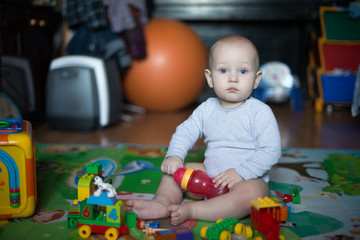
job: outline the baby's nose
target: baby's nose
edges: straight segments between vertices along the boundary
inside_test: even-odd
[[[238,81],[238,77],[237,74],[232,73],[231,75],[230,73],[229,80],[231,82],[237,82]]]

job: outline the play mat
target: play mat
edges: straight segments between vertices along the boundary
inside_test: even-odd
[[[76,230],[68,230],[67,225],[67,217],[73,199],[77,198],[77,188],[76,183],[88,164],[92,162],[100,162],[103,167],[103,175],[111,178],[119,199],[152,199],[161,177],[160,165],[166,151],[166,147],[153,147],[137,145],[112,144],[105,147],[90,145],[54,145],[36,144],[36,153],[38,204],[36,212],[32,217],[0,221],[0,239],[81,239]],[[288,220],[282,223],[281,232],[287,239],[360,239],[360,150],[300,149],[284,149],[279,164],[271,171],[269,184],[272,197],[288,207]],[[213,223],[198,221],[189,221],[185,227],[191,228],[194,234],[194,239],[201,239],[199,234],[202,227]],[[198,148],[193,150],[188,154],[187,161],[202,161],[205,148]],[[285,195],[290,195],[297,191],[300,202],[290,201],[286,203],[282,200]],[[104,239],[104,235],[92,235],[90,239]],[[169,226],[168,219],[160,221]],[[124,236],[123,239],[136,239],[129,236]],[[249,222],[249,217],[241,221]],[[240,239],[238,236],[232,239]]]

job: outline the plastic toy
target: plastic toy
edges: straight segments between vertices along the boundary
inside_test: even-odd
[[[293,202],[293,203],[300,204],[301,202],[301,200],[299,192],[297,188],[296,187],[291,195],[287,194],[286,193],[283,197],[284,202],[288,202],[289,200]],[[286,197],[288,197],[288,200],[286,200]]]
[[[250,219],[251,219],[250,226],[243,223],[236,219],[228,218],[224,220],[220,219],[212,226],[206,226],[201,229],[200,236],[205,239],[216,240],[231,239],[231,232],[242,236],[246,239],[263,240],[262,235],[267,240],[285,240],[284,236],[280,234],[280,225],[281,221],[286,221],[287,217],[287,207],[284,207],[280,204],[275,202],[269,198],[265,197],[250,201],[251,213]]]
[[[124,80],[124,91],[125,95],[130,102],[151,111],[168,111],[177,110],[187,106],[197,99],[205,84],[204,77],[204,70],[207,65],[207,51],[205,46],[201,39],[192,29],[182,22],[168,19],[152,19],[145,29],[145,34],[147,45],[148,58],[133,61],[131,66]]]
[[[140,229],[144,232],[145,236],[145,237],[153,235],[160,231],[166,231],[170,229],[157,228],[153,228],[148,225],[146,228],[142,229]]]
[[[35,156],[33,134],[30,122],[17,119],[10,120],[0,120],[0,219],[5,219],[27,217],[32,215],[36,208],[37,197],[36,190],[36,179]]]
[[[283,235],[280,235],[281,212],[282,206],[281,204],[275,202],[266,196],[265,198],[259,198],[255,200],[250,201],[251,213],[251,226],[256,230],[263,235],[266,240],[281,240],[285,239]],[[251,238],[252,234],[247,235],[249,236],[245,236],[245,238]],[[262,239],[261,237],[257,237],[257,239]]]
[[[95,176],[94,179],[94,183],[97,187],[97,189],[94,193],[94,196],[98,196],[97,197],[101,196],[101,193],[105,191],[107,192],[107,197],[111,198],[116,196],[116,191],[112,185],[108,183],[104,183],[102,178],[98,176]]]
[[[242,230],[243,224],[241,224],[239,220],[235,219],[229,217],[229,218],[223,220],[221,219],[218,220],[217,223],[212,226],[206,226],[201,229],[200,236],[205,239],[214,240],[218,240],[218,239],[222,240],[227,239],[231,239],[231,233],[235,232],[233,233],[240,235]]]
[[[282,62],[276,61],[271,61],[261,65],[260,69],[262,72],[262,79],[257,89],[255,89],[252,95],[260,100],[264,102],[270,101],[271,102],[284,102],[290,99],[291,105],[293,107],[297,110],[302,110],[301,88],[299,82],[296,78],[292,73],[290,67],[286,64]]]
[[[159,222],[138,220],[136,214],[130,211],[125,211],[125,205],[121,200],[117,200],[115,190],[111,184],[104,183],[102,177],[102,164],[92,162],[85,168],[87,173],[80,177],[78,184],[78,199],[75,199],[67,217],[67,224],[69,229],[78,229],[79,236],[83,238],[89,238],[92,233],[105,234],[106,239],[111,240],[116,240],[120,235],[129,234],[136,235],[136,239],[147,239],[150,237],[157,239],[168,239],[193,240],[193,234],[191,230],[186,228],[174,229],[170,229],[159,228]]]
[[[295,188],[293,192],[294,193],[288,194],[283,194],[280,192],[278,192],[279,195],[285,203],[292,202],[298,204],[302,203],[301,202],[301,198],[299,192],[297,188]]]
[[[75,200],[68,216],[68,229],[78,229],[78,233],[82,238],[86,238],[90,237],[92,233],[105,234],[105,237],[110,240],[115,240],[121,235],[128,234],[128,224],[132,227],[136,227],[136,218],[133,214],[125,213],[125,207],[122,201],[116,199],[116,191],[111,185],[102,181],[101,174],[102,166],[98,163],[92,163],[86,168],[88,172],[79,179],[78,188],[78,195],[79,199]],[[98,189],[94,189],[97,185]]]
[[[192,240],[193,238],[193,233],[189,228],[169,229],[159,228],[159,222],[150,221],[138,220],[136,224],[138,229],[142,229],[140,230],[145,233],[145,238],[149,238],[151,237],[157,239],[162,239],[167,240],[171,239],[178,240]]]
[[[160,231],[157,231],[154,236],[156,240],[190,240],[194,239],[194,237],[193,233],[190,229],[186,228],[180,228],[176,229],[172,229]]]
[[[137,223],[137,228],[142,229],[146,229],[147,227],[156,228],[158,229],[159,227],[159,222],[157,221],[153,222],[155,221],[150,221],[138,220]]]
[[[176,183],[180,185],[182,189],[191,192],[189,193],[204,195],[208,199],[215,197],[228,192],[229,191],[227,187],[223,188],[224,189],[214,187],[214,183],[212,181],[213,178],[209,177],[206,173],[200,170],[195,170],[192,168],[184,169],[186,168],[180,168],[175,171],[173,176]]]

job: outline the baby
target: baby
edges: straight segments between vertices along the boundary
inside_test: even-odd
[[[128,200],[127,209],[135,212],[142,219],[151,219],[167,217],[171,216],[171,223],[177,225],[189,219],[212,221],[222,218],[243,218],[250,213],[249,201],[269,194],[268,182],[269,178],[268,173],[272,166],[278,162],[281,154],[281,140],[276,120],[269,106],[251,97],[252,92],[259,84],[262,74],[259,70],[259,58],[257,49],[251,41],[244,37],[233,35],[219,39],[210,49],[208,69],[205,69],[205,76],[209,87],[213,88],[217,97],[208,99],[194,110],[192,114],[188,119],[178,126],[170,142],[168,151],[162,163],[161,168],[163,175],[153,200],[148,201],[140,200]],[[183,167],[205,171],[213,180],[215,187],[223,188],[227,186],[230,192],[211,199],[182,204],[183,192],[180,186],[176,184],[172,176],[177,169]],[[204,163],[183,163],[188,151],[193,147],[197,140],[203,136],[206,147]]]

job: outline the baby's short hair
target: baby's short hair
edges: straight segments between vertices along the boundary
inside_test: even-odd
[[[225,44],[238,43],[242,42],[248,44],[255,50],[256,58],[256,68],[259,69],[260,65],[259,55],[258,50],[254,43],[252,41],[245,37],[238,35],[230,35],[221,38],[214,43],[210,49],[209,54],[208,65],[209,69],[211,69],[212,63],[212,59],[213,51],[216,45],[221,44]]]

